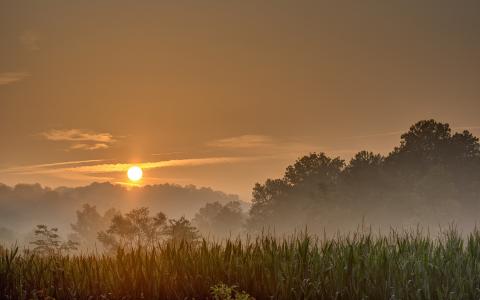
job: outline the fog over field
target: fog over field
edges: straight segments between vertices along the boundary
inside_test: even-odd
[[[81,210],[84,204],[92,204],[102,214],[109,209],[114,208],[123,212],[140,207],[149,207],[152,212],[163,212],[173,218],[184,216],[191,219],[199,208],[210,202],[226,203],[232,201],[239,201],[238,196],[227,194],[207,188],[199,188],[192,186],[181,186],[168,184],[129,188],[109,183],[93,183],[87,186],[72,188],[62,187],[54,189],[30,184],[19,184],[13,187],[0,184],[0,227],[5,228],[0,232],[1,238],[11,240],[19,239],[22,243],[22,236],[31,232],[36,224],[47,224],[53,227],[58,227],[63,235],[71,231],[70,224],[75,222],[75,210]]]
[[[448,124],[430,120],[423,120],[416,123],[401,135],[399,144],[386,156],[366,151],[359,151],[348,163],[338,157],[332,157],[320,152],[313,152],[300,157],[285,169],[284,174],[253,185],[251,202],[240,201],[239,197],[210,189],[167,184],[129,187],[107,183],[93,183],[87,186],[72,188],[63,187],[52,189],[36,185],[21,184],[11,187],[4,185],[0,186],[0,234],[4,242],[18,241],[27,244],[35,225],[42,224],[59,228],[62,237],[75,239],[91,246],[98,242],[100,232],[107,230],[115,232],[113,220],[115,216],[125,216],[116,221],[133,223],[152,218],[178,220],[182,217],[191,221],[203,238],[220,238],[239,235],[268,233],[280,236],[304,230],[321,237],[361,230],[387,234],[390,230],[419,229],[424,235],[437,234],[442,230],[454,227],[466,234],[472,231],[480,220],[480,147],[478,138],[466,130],[455,132]]]

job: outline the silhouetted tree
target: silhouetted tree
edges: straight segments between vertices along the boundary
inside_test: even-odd
[[[333,159],[328,157],[323,153],[312,153],[299,159],[291,166],[287,167],[284,177],[284,181],[291,186],[302,186],[311,185],[316,186],[320,189],[325,189],[335,184],[344,166],[344,161],[337,157]]]
[[[267,179],[263,185],[258,183],[256,183],[253,189],[252,196],[253,196],[252,203],[249,213],[249,218],[247,226],[249,230],[260,230],[264,228],[270,229],[280,222],[282,211],[284,207],[288,208],[289,202],[289,192],[291,188],[283,179]]]
[[[163,234],[168,238],[168,242],[177,243],[185,242],[189,243],[196,242],[200,237],[196,228],[192,225],[190,221],[183,217],[177,219],[170,219],[164,229]]]
[[[103,216],[98,213],[96,207],[88,204],[84,204],[81,210],[77,210],[76,214],[77,218],[76,223],[70,225],[74,233],[70,234],[69,237],[70,239],[78,242],[84,247],[91,248],[95,247],[95,243],[99,232],[104,231],[108,228],[114,216],[120,214],[120,212],[114,209],[110,209],[105,212]]]
[[[360,151],[351,159],[349,163],[343,171],[341,177],[342,179],[340,188],[341,192],[340,194],[351,207],[356,210],[362,210],[369,207],[365,204],[371,203],[377,205],[385,188],[383,169],[384,157],[379,154],[375,154],[367,151]],[[375,188],[371,189],[373,185]]]
[[[478,200],[478,188],[471,188],[479,178],[480,164],[478,163],[480,155],[478,139],[467,131],[452,134],[449,124],[436,122],[435,120],[424,120],[413,125],[407,133],[401,135],[400,145],[387,157],[385,162],[386,176],[389,181],[390,192],[389,197],[401,203],[401,207],[394,205],[405,214],[417,215],[419,220],[435,222],[444,220],[449,214],[452,218],[462,210],[467,211],[475,207],[474,203]],[[375,185],[370,188],[375,189]]]
[[[346,166],[340,158],[330,158],[322,153],[318,154],[314,153],[302,157],[287,169],[282,179],[267,179],[264,184],[255,183],[247,227],[251,230],[258,230],[265,227],[283,230],[307,225],[319,228],[325,227],[338,228],[343,224],[351,223],[358,225],[365,216],[367,222],[376,222],[380,225],[414,224],[418,222],[427,222],[431,224],[443,223],[467,216],[470,223],[478,221],[477,212],[480,208],[480,146],[478,138],[467,131],[453,134],[449,125],[431,120],[423,120],[412,125],[408,131],[401,135],[400,145],[385,157],[366,151],[361,151],[354,156]]]
[[[239,201],[232,201],[223,205],[218,202],[208,203],[203,207],[199,211],[194,217],[193,222],[203,235],[213,234],[214,236],[223,237],[237,234],[241,231],[245,217]]]
[[[166,222],[166,216],[162,213],[157,213],[154,217],[150,216],[148,208],[142,207],[143,208],[134,209],[123,216],[122,214],[118,214],[113,217],[108,230],[99,232],[98,237],[99,241],[107,248],[125,247],[144,246],[149,247],[160,241]]]
[[[34,232],[35,234],[35,240],[31,244],[35,245],[33,250],[38,253],[44,255],[56,255],[73,250],[77,250],[78,243],[69,240],[65,242],[60,239],[57,228],[48,228],[48,225],[37,225],[37,226]]]
[[[336,185],[340,175],[344,166],[344,161],[339,158],[329,158],[323,153],[312,153],[297,160],[294,165],[288,166],[282,179],[270,180],[269,178],[263,185],[257,183],[254,188],[252,194],[253,198],[248,227],[254,230],[259,230],[265,227],[272,229],[277,229],[281,230],[298,226],[307,222],[316,216],[321,206],[330,202],[336,191]]]
[[[401,135],[400,146],[395,148],[386,159],[387,164],[400,171],[406,171],[413,175],[414,170],[421,173],[429,167],[435,165],[449,165],[456,164],[479,158],[480,152],[478,138],[474,137],[470,132],[466,131],[452,135],[451,130],[449,125],[445,123],[440,123],[433,120],[424,120],[417,123],[410,127],[409,131]]]
[[[350,161],[343,172],[343,176],[349,184],[357,184],[361,181],[367,179],[373,178],[377,178],[380,174],[381,169],[384,159],[380,154],[375,154],[371,152],[361,151],[356,154]]]

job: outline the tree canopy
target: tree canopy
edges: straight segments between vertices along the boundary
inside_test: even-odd
[[[480,197],[480,149],[479,140],[468,131],[453,133],[449,125],[432,120],[423,120],[412,125],[408,131],[401,135],[400,145],[396,147],[386,156],[366,151],[359,151],[347,164],[338,157],[332,158],[323,153],[311,153],[300,158],[292,165],[287,167],[282,179],[268,179],[262,184],[255,184],[252,194],[252,204],[247,225],[250,230],[261,230],[267,228],[274,228],[282,231],[303,226],[340,229],[347,224],[357,225],[366,217],[366,222],[382,225],[414,224],[426,221],[439,224],[448,221],[462,219],[465,223],[473,224],[476,220]]]

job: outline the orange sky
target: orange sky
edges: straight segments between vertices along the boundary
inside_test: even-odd
[[[87,184],[93,181],[126,182],[125,168],[131,163],[145,163],[144,184],[166,182],[203,185],[238,194],[247,201],[254,182],[282,174],[285,167],[297,157],[310,151],[323,151],[346,158],[363,149],[385,153],[398,143],[400,133],[420,119],[433,118],[459,128],[467,127],[480,136],[480,3],[476,1],[328,1],[243,1],[235,3],[223,1],[103,1],[0,1],[0,182],[11,184],[22,182],[39,182],[50,186]]]

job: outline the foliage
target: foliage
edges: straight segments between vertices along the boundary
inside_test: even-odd
[[[452,229],[433,239],[419,231],[393,232],[388,235],[374,235],[368,231],[322,239],[304,233],[280,239],[267,235],[244,241],[227,239],[223,243],[203,241],[199,243],[161,243],[152,248],[120,249],[113,255],[80,254],[76,255],[40,255],[30,252],[19,252],[16,248],[5,250],[0,257],[0,299],[30,299],[51,297],[61,299],[201,299],[231,294],[232,299],[240,289],[257,299],[480,299],[480,232],[475,230],[464,238]],[[217,286],[220,281],[225,286]]]
[[[74,233],[69,236],[70,239],[78,242],[85,248],[90,249],[94,249],[96,246],[97,237],[99,232],[107,230],[114,216],[119,215],[117,214],[121,213],[114,209],[110,209],[105,212],[103,216],[98,213],[96,207],[88,204],[84,204],[81,211],[79,209],[76,213],[77,218],[76,223],[70,225]]]
[[[174,243],[179,243],[183,242],[192,243],[197,241],[200,237],[196,228],[192,226],[191,222],[183,217],[177,219],[170,219],[164,229],[162,233],[168,237],[168,241]]]
[[[240,203],[237,201],[234,201],[223,204],[218,202],[208,203],[203,207],[201,208],[192,221],[203,235],[213,235],[217,237],[225,237],[238,234],[242,229],[245,217],[244,213],[242,211]]]
[[[238,291],[238,287],[236,286],[229,286],[225,284],[217,284],[211,288],[211,293],[214,299],[217,300],[254,300],[254,298],[249,295],[249,294],[243,291]]]
[[[306,226],[317,231],[324,230],[334,232],[343,226],[349,229],[358,224],[365,218],[368,222],[380,227],[400,226],[422,222],[426,224],[443,224],[455,220],[465,222],[461,225],[471,225],[477,221],[477,217],[473,212],[480,210],[480,146],[478,138],[467,131],[452,134],[449,124],[424,119],[410,127],[409,131],[401,135],[400,145],[386,156],[366,151],[359,151],[346,166],[340,158],[329,158],[323,153],[314,153],[301,157],[292,165],[286,168],[283,178],[277,179],[268,179],[262,184],[258,183],[254,186],[252,203],[247,224],[248,229],[255,232],[273,228],[281,232],[290,231]]]
[[[312,153],[299,159],[291,166],[287,167],[283,179],[269,179],[262,185],[257,183],[253,190],[253,196],[252,205],[249,213],[250,217],[248,224],[248,229],[259,231],[266,227],[274,227],[280,231],[285,231],[293,228],[300,227],[308,220],[312,220],[313,215],[317,214],[317,210],[320,205],[325,205],[333,202],[332,198],[335,193],[335,188],[344,165],[343,160],[336,158],[332,159],[321,153]]]
[[[35,240],[31,244],[35,245],[34,252],[44,255],[55,255],[60,254],[63,252],[68,252],[73,250],[77,250],[78,243],[74,242],[70,240],[66,241],[62,241],[57,233],[59,229],[55,228],[48,228],[48,225],[37,225],[37,226],[34,232],[35,234]]]
[[[166,222],[166,216],[161,212],[154,216],[150,216],[149,209],[145,207],[132,210],[124,216],[122,214],[118,214],[113,217],[110,225],[107,231],[102,231],[98,233],[98,239],[106,248],[113,249],[120,247],[125,247],[144,246],[151,247],[161,239]]]
[[[124,215],[120,214],[115,215],[112,219],[108,230],[99,232],[98,239],[107,249],[113,251],[119,248],[125,248],[144,247],[151,248],[161,241],[165,240],[177,242],[185,241],[190,242],[196,241],[199,237],[198,232],[195,227],[191,225],[191,222],[183,217],[176,219],[167,220],[167,217],[161,212],[151,217],[148,208],[144,207],[132,210]]]

